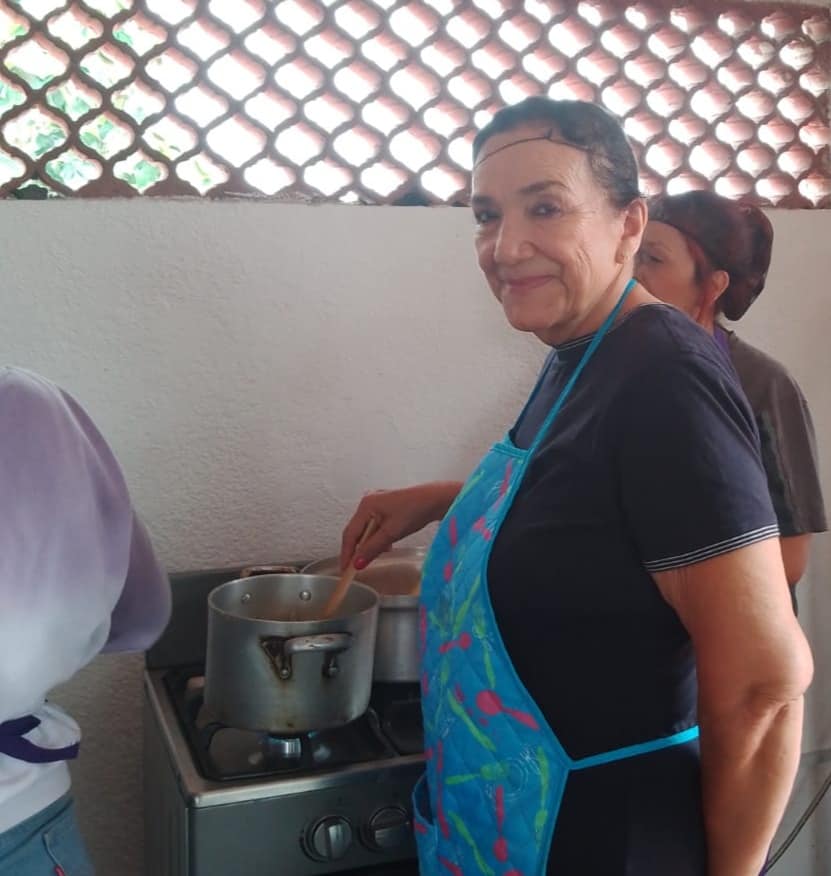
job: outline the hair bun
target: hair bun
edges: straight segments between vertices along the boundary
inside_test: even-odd
[[[753,204],[741,204],[742,211],[746,217],[751,232],[753,253],[752,264],[756,272],[766,273],[770,263],[774,233],[772,224],[764,212]]]

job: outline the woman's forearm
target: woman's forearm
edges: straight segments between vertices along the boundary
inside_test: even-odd
[[[708,846],[708,876],[758,876],[762,869],[771,843],[789,798],[799,761],[804,700],[800,697],[785,703],[755,701],[733,715],[700,715],[703,804]]]
[[[398,489],[374,491],[365,495],[343,532],[340,559],[341,569],[345,569],[351,561],[360,571],[381,553],[400,540],[443,518],[462,488],[462,483],[455,481],[433,481]],[[369,521],[373,516],[380,525],[378,530],[361,544],[360,556],[356,556],[355,552]]]

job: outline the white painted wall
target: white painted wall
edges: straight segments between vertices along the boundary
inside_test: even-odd
[[[342,523],[362,490],[445,476],[461,476],[518,411],[544,352],[535,341],[510,332],[475,270],[467,211],[454,209],[312,207],[264,203],[151,202],[0,202],[0,256],[5,274],[0,296],[0,359],[46,373],[76,394],[109,438],[124,466],[132,492],[170,569],[327,554],[335,548]],[[83,819],[102,876],[138,876],[140,859],[139,658],[101,658],[57,694],[81,721],[87,736],[75,780]],[[768,287],[743,325],[743,335],[787,362],[810,400],[819,434],[827,495],[831,496],[831,397],[828,393],[831,253],[831,212],[772,212],[777,242]],[[802,585],[803,617],[819,658],[806,738],[807,749],[831,747],[831,648],[822,633],[831,623],[831,543],[817,539],[809,580]]]

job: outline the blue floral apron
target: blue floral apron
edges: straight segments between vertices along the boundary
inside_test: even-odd
[[[414,791],[415,826],[421,876],[542,876],[545,871],[558,812],[569,773],[685,743],[698,737],[697,727],[669,736],[575,760],[568,755],[519,678],[502,641],[490,602],[487,574],[490,551],[531,460],[586,365],[614,321],[635,281],[631,281],[591,342],[528,450],[517,449],[508,436],[491,448],[465,484],[441,524],[425,564],[419,612],[426,772]]]

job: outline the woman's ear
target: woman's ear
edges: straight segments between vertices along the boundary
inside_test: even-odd
[[[634,258],[639,249],[648,219],[648,213],[646,202],[641,198],[637,198],[623,209],[623,224],[622,235],[616,255],[616,260],[620,265]]]
[[[715,305],[728,288],[730,281],[730,276],[725,270],[716,270],[709,274],[704,283],[704,303],[715,310]]]

